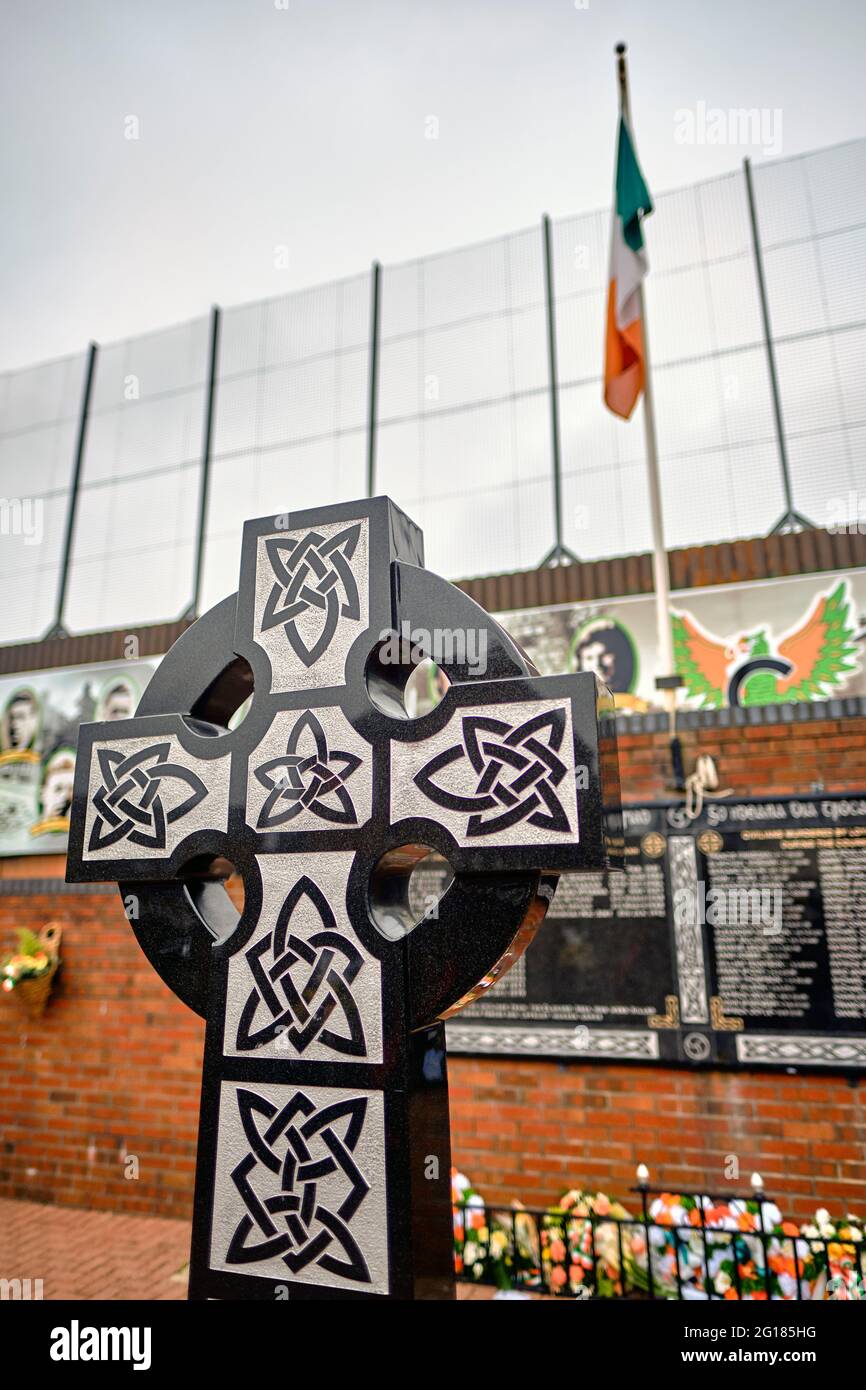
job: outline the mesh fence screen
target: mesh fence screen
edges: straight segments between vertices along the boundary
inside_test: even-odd
[[[375,491],[388,493],[425,529],[428,565],[451,578],[538,565],[554,541],[551,411],[543,237],[540,225],[493,241],[387,268],[382,272]],[[667,543],[676,546],[765,533],[782,517],[785,502],[743,170],[661,196],[646,229],[651,268],[646,293]],[[364,495],[367,475],[371,276],[365,275],[223,312],[215,401],[210,498],[205,530],[203,608],[235,589],[242,520]],[[170,619],[185,611],[192,596],[209,362],[208,321],[204,319],[99,350],[63,622],[74,632]],[[754,167],[753,180],[795,508],[816,525],[858,516],[866,489],[866,140]],[[582,559],[645,551],[650,541],[641,411],[626,425],[601,402],[609,211],[558,220],[551,228],[561,447],[563,542]],[[3,604],[0,641],[40,636],[53,620],[86,357],[82,355],[0,377],[0,576],[15,598]],[[39,504],[38,530],[26,535],[28,503]]]
[[[452,577],[470,571],[524,567],[536,564],[551,542],[550,438],[544,280],[541,233],[538,229],[386,270],[383,276],[377,489],[390,494],[424,528],[427,565]]]
[[[225,312],[222,317],[209,511],[206,534],[203,600],[205,607],[236,589],[242,524],[249,517],[281,513],[363,496],[366,489],[367,411],[371,288],[368,274]]]
[[[40,635],[51,625],[55,609],[87,356],[82,354],[0,376],[0,532],[0,583],[4,597],[0,606],[0,638],[4,641],[28,640]]]
[[[848,516],[864,493],[866,446],[866,144],[863,140],[753,169],[753,175],[794,500],[797,510],[816,525],[826,525],[843,510]]]
[[[72,555],[65,622],[72,631],[120,627],[177,618],[190,602],[207,368],[207,320],[196,321],[99,349],[93,386]]]

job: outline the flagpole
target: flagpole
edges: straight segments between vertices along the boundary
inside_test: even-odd
[[[662,690],[665,704],[671,719],[671,733],[673,737],[676,705],[676,690],[680,682],[675,674],[670,607],[670,584],[668,558],[664,540],[663,518],[648,337],[648,329],[643,284],[638,289],[644,365],[643,414],[647,473],[653,553],[653,565],[657,635],[656,688]],[[621,114],[632,135],[625,42],[615,45]],[[677,752],[671,747],[676,762]]]

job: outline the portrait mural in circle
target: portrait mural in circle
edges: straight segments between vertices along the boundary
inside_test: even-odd
[[[627,627],[616,618],[604,616],[590,619],[579,626],[572,639],[570,651],[571,669],[577,671],[593,671],[614,695],[634,694],[639,674],[639,662],[636,644]]]

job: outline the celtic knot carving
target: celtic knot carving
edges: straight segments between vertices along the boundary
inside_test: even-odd
[[[149,849],[164,850],[166,846],[166,827],[188,815],[207,796],[207,788],[197,774],[182,765],[168,761],[171,743],[166,740],[126,756],[118,749],[96,748],[102,782],[91,798],[97,813],[91,830],[88,851],[104,849],[123,840]],[[189,793],[183,800],[166,808],[163,797],[163,785],[174,782],[184,784]]]
[[[371,1189],[353,1156],[364,1128],[368,1100],[360,1095],[317,1108],[313,1101],[299,1089],[282,1108],[251,1090],[237,1088],[238,1111],[250,1149],[232,1171],[231,1178],[246,1208],[231,1238],[226,1256],[227,1264],[249,1264],[278,1256],[294,1274],[314,1263],[330,1273],[362,1284],[371,1282],[368,1265],[348,1226]],[[276,1191],[262,1197],[257,1190],[276,1186]]]
[[[415,775],[414,781],[426,797],[443,808],[468,814],[467,836],[481,836],[496,833],[525,820],[534,827],[567,834],[571,825],[556,791],[569,769],[558,755],[566,729],[565,711],[560,708],[541,713],[515,727],[500,718],[465,714],[462,719],[462,741],[433,756]],[[460,775],[459,785],[470,790],[453,790],[434,781],[435,775],[452,766]],[[455,767],[466,759],[469,768]]]
[[[263,937],[244,953],[254,980],[239,1022],[236,1046],[246,1052],[280,1038],[301,1054],[316,1040],[342,1055],[364,1057],[367,1051],[362,1020],[350,988],[365,961],[353,943],[338,931],[335,916],[320,888],[307,875],[298,880],[282,907],[272,933]],[[305,897],[321,920],[322,929],[302,937],[292,929],[292,918]],[[346,1029],[338,1033],[331,1024],[335,1013]],[[268,1022],[255,1024],[261,1008],[269,1015]]]
[[[325,732],[316,715],[309,711],[299,716],[290,733],[285,754],[270,759],[254,770],[255,777],[269,793],[258,816],[257,829],[270,829],[286,824],[307,809],[320,818],[336,824],[357,824],[357,815],[353,801],[344,783],[361,764],[361,759],[354,754],[329,749]]]
[[[293,651],[307,668],[313,666],[329,647],[340,617],[360,620],[360,603],[357,585],[350,563],[357,547],[361,532],[361,523],[354,523],[329,539],[315,531],[309,531],[302,538],[270,537],[265,542],[266,553],[275,579],[261,619],[262,632],[282,624]],[[308,644],[297,626],[298,619],[307,614],[320,614],[319,630],[315,640]]]

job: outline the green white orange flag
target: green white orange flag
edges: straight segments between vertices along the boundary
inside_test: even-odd
[[[641,219],[653,211],[651,198],[638,162],[627,121],[620,116],[615,183],[615,197],[612,220],[605,354],[604,399],[611,411],[624,418],[630,418],[645,383],[644,331],[641,316],[640,287],[648,269]]]

